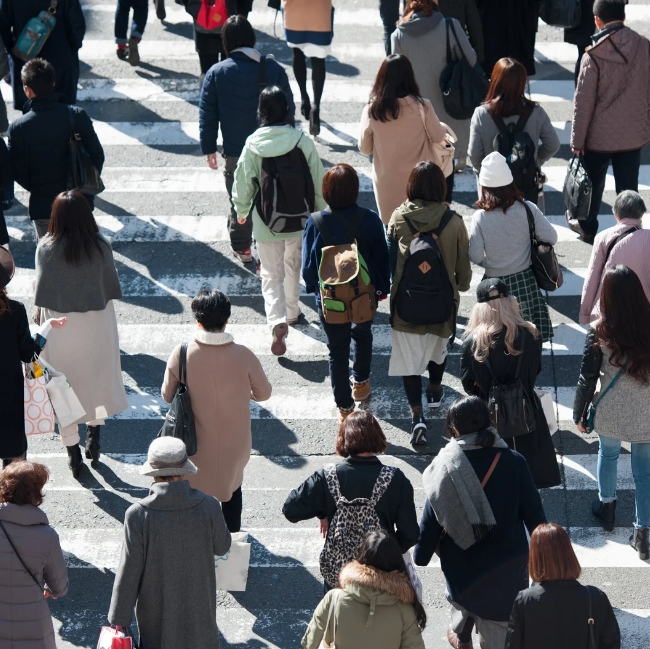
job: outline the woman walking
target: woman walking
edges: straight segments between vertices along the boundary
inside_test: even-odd
[[[464,28],[457,20],[450,18],[451,26],[447,26],[446,19],[435,0],[408,0],[403,15],[391,37],[392,53],[406,56],[412,64],[416,82],[422,96],[430,101],[437,116],[452,129],[458,139],[455,144],[457,164],[456,168],[459,172],[465,168],[469,137],[470,119],[459,120],[453,118],[445,111],[443,95],[439,81],[441,75],[447,64],[447,47],[451,48],[452,56],[458,59],[464,56],[472,67],[477,63],[477,54],[470,44]]]
[[[494,383],[507,384],[513,381],[518,374],[523,390],[534,410],[535,429],[531,432],[505,439],[508,446],[525,457],[537,488],[548,488],[559,485],[561,481],[556,455],[548,424],[539,399],[535,391],[535,381],[542,368],[542,342],[538,332],[533,324],[522,319],[517,301],[509,292],[507,286],[502,280],[490,278],[482,281],[477,288],[477,303],[473,308],[463,341],[461,360],[461,377],[463,388],[467,394],[478,396],[487,403]]]
[[[100,456],[100,426],[104,425],[105,419],[125,410],[128,404],[122,378],[117,323],[113,301],[122,297],[121,290],[110,243],[101,235],[87,200],[77,191],[67,191],[58,195],[54,202],[48,232],[39,243],[36,253],[35,305],[40,308],[40,323],[52,318],[67,317],[67,327],[51,332],[49,346],[43,352],[43,358],[57,370],[64,373],[85,411],[85,415],[75,422],[58,430],[67,449],[71,471],[76,478],[83,462],[79,445],[78,423],[86,423],[85,455],[95,466]]]
[[[584,586],[579,583],[581,568],[567,533],[561,526],[554,523],[540,524],[533,532],[530,540],[529,573],[531,579],[535,584],[519,593],[513,607],[508,627],[505,649],[571,649],[586,647],[593,649],[620,649],[620,631],[614,612],[606,594],[594,586]],[[593,620],[594,645],[590,645],[589,619]]]
[[[406,200],[406,188],[410,172],[418,162],[430,159],[428,137],[433,142],[442,142],[446,133],[429,100],[422,97],[414,76],[412,65],[406,56],[394,54],[387,57],[381,65],[371,92],[369,104],[364,107],[361,119],[359,146],[361,153],[373,156],[373,189],[382,222],[387,225],[394,210]]]
[[[326,77],[326,58],[331,52],[334,12],[331,0],[312,0],[308,3],[303,0],[283,0],[282,7],[286,42],[292,51],[292,66],[295,78],[300,90],[301,98],[300,112],[304,118],[309,121],[309,132],[316,137],[320,132],[320,105]],[[310,99],[307,87],[307,58],[311,59],[313,100]]]
[[[538,202],[541,179],[541,167],[559,150],[560,141],[548,115],[542,107],[524,96],[528,77],[524,66],[513,58],[502,58],[495,64],[485,103],[475,109],[471,122],[468,156],[473,167],[479,173],[484,158],[495,150],[500,134],[508,141],[511,126],[514,131],[525,134],[518,136],[521,141],[527,141],[528,147],[525,151],[528,157],[517,163],[524,173],[518,174],[517,187],[526,199],[543,208]]]
[[[599,496],[592,504],[592,512],[603,524],[605,530],[612,531],[615,526],[617,467],[622,441],[631,442],[631,465],[635,486],[636,517],[630,543],[644,561],[650,557],[650,434],[647,411],[650,392],[650,334],[647,326],[650,316],[650,306],[638,276],[627,267],[619,265],[605,272],[600,298],[601,316],[589,330],[587,334],[573,410],[573,419],[580,432],[597,432],[599,440],[597,473]]]
[[[412,444],[426,444],[427,425],[423,414],[421,375],[428,370],[429,379],[426,395],[427,406],[438,410],[444,398],[442,383],[448,351],[448,343],[455,333],[457,314],[460,302],[459,291],[469,290],[472,273],[468,253],[468,235],[462,217],[448,208],[444,201],[446,192],[444,175],[438,166],[431,162],[419,162],[410,173],[406,190],[407,200],[393,212],[388,228],[389,250],[397,250],[391,294],[392,347],[388,375],[402,377],[412,419]],[[397,306],[405,264],[411,244],[422,233],[433,233],[451,286],[454,304],[448,319],[440,324],[412,324],[401,318]]]
[[[485,269],[484,278],[497,278],[504,281],[510,293],[517,298],[523,320],[534,323],[544,343],[554,337],[547,305],[543,298],[531,268],[531,244],[528,213],[534,220],[535,230],[539,239],[553,245],[557,242],[558,234],[548,220],[534,204],[525,200],[514,184],[513,176],[504,156],[497,152],[492,152],[483,160],[479,177],[480,198],[475,205],[478,209],[473,215],[469,241],[469,256],[471,261]]]
[[[327,593],[316,609],[301,644],[304,649],[317,649],[324,646],[335,646],[339,649],[424,649],[422,633],[426,625],[426,613],[414,590],[398,543],[383,530],[369,532],[365,536],[355,560],[345,566],[340,574],[338,588]]]
[[[524,459],[509,448],[490,425],[490,414],[487,405],[477,397],[470,396],[458,399],[450,407],[447,418],[447,432],[451,439],[424,472],[423,483],[427,499],[420,526],[420,537],[414,552],[414,562],[422,567],[428,565],[434,554],[438,552],[451,606],[451,623],[448,630],[449,643],[456,649],[471,649],[471,630],[476,627],[482,649],[503,649],[511,610],[517,594],[528,586],[528,544],[526,529],[529,533],[546,520],[541,500]]]

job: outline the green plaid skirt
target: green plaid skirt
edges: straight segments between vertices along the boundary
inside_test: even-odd
[[[516,297],[518,301],[522,318],[527,321],[532,322],[537,328],[544,342],[549,341],[553,336],[553,330],[546,302],[539,288],[531,268],[529,268],[514,274],[498,277],[508,285],[510,293]]]

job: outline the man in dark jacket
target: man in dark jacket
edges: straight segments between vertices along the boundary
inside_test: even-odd
[[[75,128],[95,167],[101,172],[104,161],[104,153],[90,118],[82,108],[69,107],[64,96],[55,92],[55,71],[52,65],[43,59],[37,58],[27,63],[23,68],[21,74],[25,92],[29,99],[24,108],[24,115],[11,124],[8,131],[8,142],[14,180],[30,192],[29,213],[40,239],[47,231],[53,201],[59,193],[68,189],[69,142],[71,131],[70,119],[74,119]],[[92,197],[87,197],[90,203],[92,208]]]
[[[231,198],[235,167],[247,138],[258,128],[257,113],[260,92],[264,87],[278,85],[286,94],[289,105],[290,122],[293,126],[295,107],[286,72],[272,57],[263,58],[254,48],[255,36],[252,26],[242,15],[229,17],[222,30],[223,46],[229,58],[216,64],[207,72],[201,91],[199,108],[200,145],[211,169],[217,170],[217,139],[220,126],[223,139],[224,174],[227,192]],[[244,263],[251,262],[252,219],[247,219],[244,225],[237,224],[237,215],[231,203],[228,225],[233,254]]]
[[[68,103],[75,104],[77,96],[77,86],[79,78],[79,61],[78,52],[82,45],[86,29],[85,20],[79,0],[58,0],[56,7],[56,23],[39,56],[51,63],[56,71],[56,91],[63,94]],[[51,0],[1,0],[0,5],[0,35],[10,53],[27,22],[52,5]],[[21,79],[23,61],[12,54],[10,58],[10,67],[14,99],[14,109],[21,110],[27,100]]]

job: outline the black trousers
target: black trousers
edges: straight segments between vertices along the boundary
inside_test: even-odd
[[[222,511],[227,528],[232,533],[241,531],[241,518],[243,506],[243,499],[241,485],[233,494],[229,501],[221,503]]]
[[[396,24],[399,19],[400,4],[400,0],[379,0],[379,9],[380,15],[383,25],[385,50],[387,57],[391,52],[391,42],[390,37],[392,33],[396,28]]]
[[[421,376],[416,375],[410,376],[403,376],[403,383],[407,399],[409,406],[417,407],[422,405],[422,385]],[[435,385],[441,385],[445,370],[446,364],[446,360],[441,364],[437,364],[432,361],[429,362],[427,367],[429,375],[429,383]]]

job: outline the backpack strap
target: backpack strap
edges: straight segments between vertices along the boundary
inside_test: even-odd
[[[638,226],[636,226],[626,231],[625,231],[616,237],[613,242],[609,245],[606,252],[606,256],[604,261],[603,268],[604,268],[608,260],[613,249],[616,245],[618,243],[623,239],[634,232],[639,231],[641,228]]]
[[[505,123],[501,117],[497,115],[490,109],[489,114],[494,123],[501,134],[505,134],[508,133],[508,129]]]
[[[516,370],[514,379],[515,381],[519,379],[522,359],[524,348],[524,338],[527,333],[526,329],[522,327],[522,353],[518,355]],[[489,361],[487,357],[484,362],[486,367],[491,375],[493,382],[499,385],[504,385],[504,383],[500,382],[497,378]]]
[[[311,214],[312,221],[313,221],[324,242],[325,246],[329,246],[336,245],[336,241],[325,221],[322,210]]]
[[[449,207],[448,207],[440,222],[439,226],[430,232],[438,238],[442,232],[451,220],[455,214],[455,213],[451,211]]]
[[[373,507],[375,507],[386,491],[396,471],[396,467],[383,466],[377,478],[370,498],[370,502]]]
[[[324,466],[324,473],[329,490],[335,502],[338,503],[342,495],[341,496],[340,486],[336,470],[336,464],[328,464]]]
[[[265,89],[267,84],[266,81],[266,67],[267,57],[263,55],[260,59],[259,66],[259,95]]]
[[[415,237],[419,235],[420,233],[418,229],[416,229],[410,219],[405,216],[403,218],[412,234]]]
[[[331,215],[342,225],[353,240],[358,239],[363,239],[363,233],[360,229],[361,222],[369,210],[365,208],[357,207],[354,216],[350,219],[346,219],[334,209],[331,211]]]

